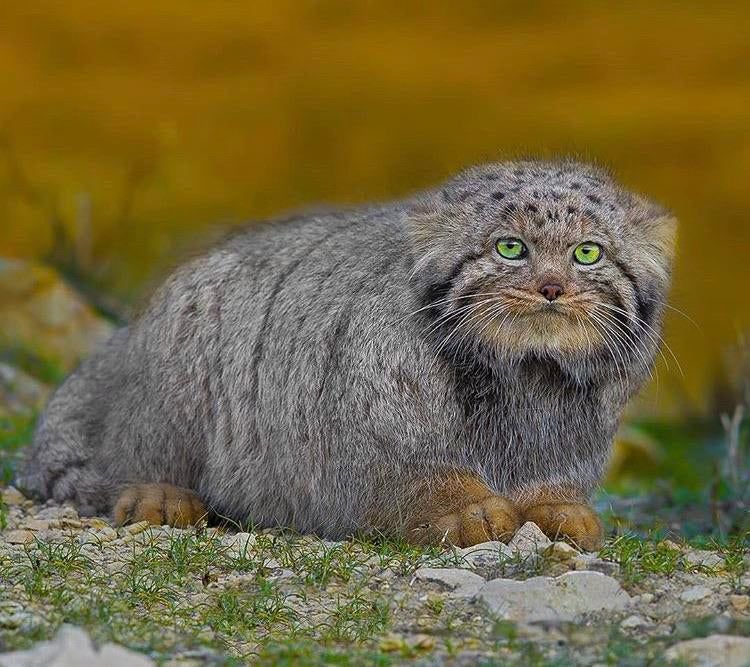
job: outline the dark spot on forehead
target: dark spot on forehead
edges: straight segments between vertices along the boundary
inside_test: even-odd
[[[513,174],[516,176],[522,176],[525,174],[525,170],[521,168],[520,168],[513,170]]]
[[[537,213],[539,208],[535,205],[531,203],[530,203],[525,206],[527,212],[533,213]]]
[[[576,207],[572,206],[567,206],[567,213],[573,215],[571,214],[575,214],[577,211]]]
[[[477,202],[474,207],[474,209],[477,213],[481,213],[485,208],[485,204],[482,202]]]
[[[500,178],[499,174],[493,173],[486,173],[481,177],[485,180],[491,181],[496,180]]]
[[[595,222],[600,222],[600,220],[598,216],[592,209],[588,208],[584,210],[584,215],[588,218]]]
[[[570,184],[570,188],[574,190],[579,190],[582,188],[582,184],[579,182],[573,182]]]
[[[467,200],[472,194],[472,192],[468,191],[462,191],[459,195],[459,200],[463,202]]]
[[[562,194],[558,191],[551,191],[551,196],[554,201],[560,201],[562,198]]]
[[[520,192],[522,188],[519,186],[515,186],[511,188],[512,193],[513,192],[516,193]]]
[[[588,194],[587,197],[591,202],[597,205],[601,204],[601,199],[597,196],[592,194]]]
[[[503,209],[501,213],[502,217],[506,217],[517,211],[517,206],[513,203],[511,202],[506,205]]]
[[[539,191],[538,190],[534,190],[532,193],[532,196],[536,199],[540,199],[541,195]]]
[[[497,191],[492,193],[492,198],[499,201],[503,199],[505,197],[505,193],[500,191]]]

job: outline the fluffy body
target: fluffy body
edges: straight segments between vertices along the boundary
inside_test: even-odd
[[[438,188],[399,202],[327,214],[316,214],[250,227],[177,270],[153,296],[144,312],[81,365],[55,394],[39,422],[33,444],[19,476],[19,485],[36,495],[75,502],[83,513],[109,513],[127,485],[154,482],[190,488],[215,514],[259,526],[286,526],[335,538],[372,529],[398,533],[424,516],[425,492],[446,476],[469,473],[495,493],[520,503],[541,489],[572,489],[584,499],[600,480],[624,404],[648,376],[657,350],[662,310],[669,282],[674,223],[665,211],[623,190],[597,168],[568,161],[490,164],[470,169]],[[585,240],[601,243],[606,257],[594,267],[581,267],[571,261],[570,249]],[[522,238],[530,249],[527,259],[514,263],[498,256],[494,244],[499,237]],[[538,295],[538,283],[554,279],[565,288],[565,297],[549,305]]]

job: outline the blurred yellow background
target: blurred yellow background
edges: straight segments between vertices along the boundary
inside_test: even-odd
[[[608,164],[629,186],[653,196],[674,209],[683,223],[672,304],[688,316],[670,312],[667,339],[684,368],[684,381],[674,369],[660,368],[660,393],[650,392],[659,411],[679,396],[700,404],[725,350],[750,323],[748,253],[750,245],[750,4],[697,2],[328,2],[54,1],[5,1],[0,8],[0,255],[45,258],[52,252],[55,230],[69,238],[77,262],[92,283],[126,301],[133,300],[148,280],[171,262],[181,244],[213,227],[271,215],[316,202],[358,202],[396,197],[440,180],[469,163],[527,154],[545,156],[570,152]]]

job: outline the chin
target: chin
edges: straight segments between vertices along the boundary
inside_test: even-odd
[[[544,310],[517,317],[512,323],[499,326],[493,330],[485,332],[487,340],[503,355],[523,356],[530,354],[556,356],[561,355],[590,355],[599,349],[602,344],[601,335],[597,330],[587,326],[584,322],[558,309]]]

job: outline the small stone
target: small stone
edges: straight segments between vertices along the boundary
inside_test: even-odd
[[[629,605],[631,599],[616,580],[598,572],[572,571],[557,577],[535,577],[522,581],[499,579],[489,581],[480,588],[478,596],[492,612],[506,619],[525,623],[573,621],[590,612],[622,610]]]
[[[417,634],[409,639],[408,643],[413,649],[428,651],[434,648],[435,644],[435,640],[432,636],[424,634]]]
[[[746,595],[729,595],[729,602],[733,609],[737,611],[745,611],[750,605],[750,596]]]
[[[113,644],[107,644],[97,653],[86,632],[79,628],[63,625],[52,641],[38,643],[29,650],[0,654],[0,667],[36,667],[40,665],[53,665],[57,667],[78,667],[84,665],[88,667],[153,667],[153,661],[143,655]]]
[[[106,543],[115,540],[118,536],[116,531],[110,527],[106,527],[100,530],[93,530],[82,533],[79,538],[80,543],[94,545]]]
[[[50,527],[50,522],[45,520],[37,519],[29,519],[24,522],[23,527],[28,530],[35,531],[47,531]]]
[[[649,625],[649,623],[642,617],[638,615],[631,615],[624,619],[620,624],[620,628],[625,630],[641,628]]]
[[[394,652],[402,650],[405,646],[404,640],[400,635],[390,634],[382,638],[379,643],[379,650],[386,652]]]
[[[142,521],[135,523],[131,524],[124,527],[125,532],[130,535],[136,535],[141,533],[148,529],[152,525],[147,521]]]
[[[258,537],[255,534],[244,532],[234,534],[227,534],[222,537],[221,541],[223,545],[227,547],[227,551],[231,556],[240,557],[246,557],[250,555]]]
[[[681,551],[682,547],[678,544],[671,540],[667,539],[661,541],[657,546],[675,551]]]
[[[484,578],[469,570],[456,568],[419,568],[414,574],[415,580],[439,583],[445,586],[451,591],[453,597],[471,597],[476,594],[479,589],[485,582]]]
[[[491,541],[482,543],[463,549],[456,549],[455,552],[469,567],[491,567],[500,564],[502,561],[511,557],[512,553],[508,546],[501,542],[497,541]]]
[[[5,504],[9,506],[21,505],[26,499],[24,495],[14,487],[10,486],[2,490],[2,499]]]
[[[717,634],[706,637],[679,642],[668,649],[665,654],[666,660],[670,662],[680,661],[685,664],[703,667],[745,667],[750,661],[750,638]]]
[[[536,554],[550,547],[552,543],[536,524],[532,522],[526,522],[521,526],[508,544],[508,548],[511,552],[525,556]]]
[[[712,594],[712,590],[705,586],[698,585],[687,589],[680,595],[680,599],[688,603],[698,602],[708,597]]]
[[[654,601],[655,598],[654,594],[650,593],[644,593],[640,595],[638,599],[640,603],[649,604]]]
[[[693,550],[686,552],[684,556],[687,563],[691,565],[704,567],[712,569],[719,569],[724,567],[725,563],[724,559],[719,555],[711,551],[705,550]]]
[[[574,557],[569,561],[569,565],[575,570],[600,572],[609,576],[615,576],[619,571],[619,564],[604,560],[592,554],[581,554]]]
[[[97,530],[106,528],[111,527],[109,522],[104,519],[97,517],[88,518],[86,522],[90,528]]]
[[[21,545],[29,544],[35,541],[35,537],[33,532],[29,530],[11,530],[4,534],[4,539],[7,543]]]
[[[564,562],[580,555],[580,552],[566,542],[559,541],[553,543],[544,552],[546,556],[554,560]]]

